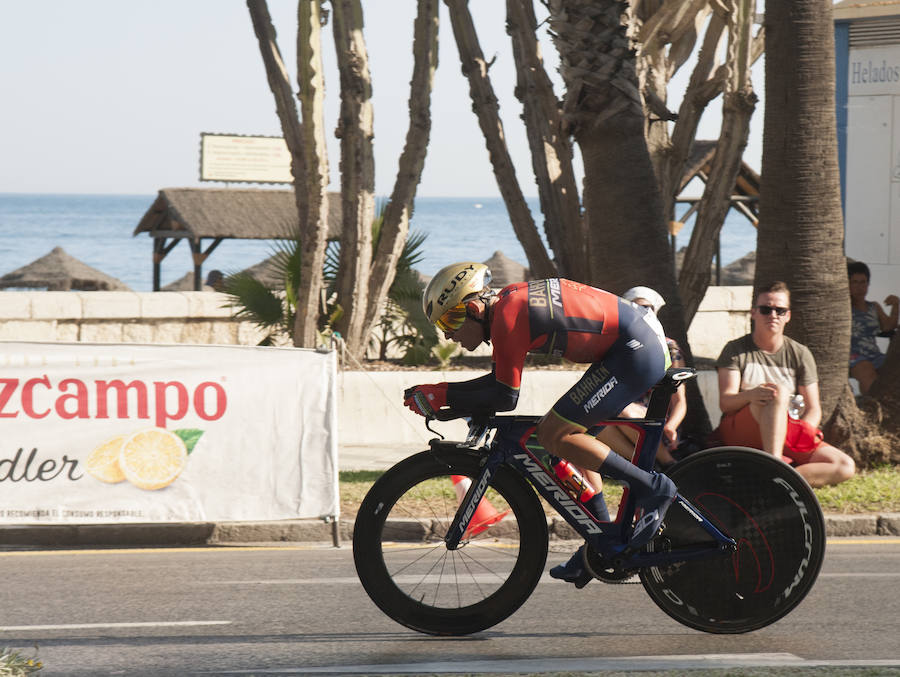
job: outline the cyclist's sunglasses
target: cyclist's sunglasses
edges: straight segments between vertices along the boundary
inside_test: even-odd
[[[438,318],[435,323],[438,328],[445,332],[453,332],[457,330],[464,324],[467,315],[466,304],[462,302],[448,310]]]
[[[763,315],[770,315],[774,311],[779,317],[783,316],[790,310],[789,308],[768,306],[763,305],[759,305],[757,308],[758,312]]]

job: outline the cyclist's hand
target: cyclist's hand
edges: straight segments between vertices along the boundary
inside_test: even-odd
[[[413,412],[423,416],[431,416],[439,409],[445,406],[447,402],[447,383],[442,383],[438,384],[429,384],[417,386],[409,389],[404,392],[404,405],[408,407]]]

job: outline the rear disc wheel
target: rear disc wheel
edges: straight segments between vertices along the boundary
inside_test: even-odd
[[[826,536],[824,518],[814,493],[804,479],[786,463],[764,452],[738,447],[722,447],[697,454],[674,466],[669,474],[683,496],[718,528],[738,542],[736,553],[641,570],[641,582],[655,603],[674,619],[692,628],[713,633],[743,633],[769,625],[787,614],[806,596],[817,578],[824,556]],[[649,544],[648,550],[672,550],[713,540],[676,500],[665,517],[663,534]]]

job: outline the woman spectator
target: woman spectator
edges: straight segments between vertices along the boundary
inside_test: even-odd
[[[886,359],[876,342],[876,336],[889,336],[894,332],[898,324],[898,309],[900,301],[896,295],[889,295],[884,300],[884,304],[892,309],[890,315],[885,312],[879,303],[866,300],[870,279],[869,267],[863,262],[853,261],[847,265],[851,301],[852,317],[851,342],[849,365],[850,376],[858,381],[861,394],[866,395],[877,376],[877,372]]]

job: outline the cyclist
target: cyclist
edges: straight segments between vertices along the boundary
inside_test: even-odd
[[[559,356],[573,362],[591,364],[581,379],[557,401],[536,427],[538,442],[550,453],[628,484],[641,515],[634,527],[629,546],[640,547],[654,537],[677,490],[666,475],[643,471],[584,432],[603,419],[612,418],[661,379],[670,364],[663,331],[655,316],[606,291],[565,279],[546,279],[510,284],[497,294],[489,287],[491,276],[487,265],[462,261],[442,268],[429,283],[422,297],[425,315],[447,337],[472,352],[483,342],[492,344],[493,372],[472,381],[418,385],[406,391],[404,405],[424,417],[445,406],[469,413],[513,410],[517,403],[524,361],[528,352]],[[601,496],[602,509],[594,511],[598,520],[610,520]],[[573,581],[581,588],[590,578]]]

